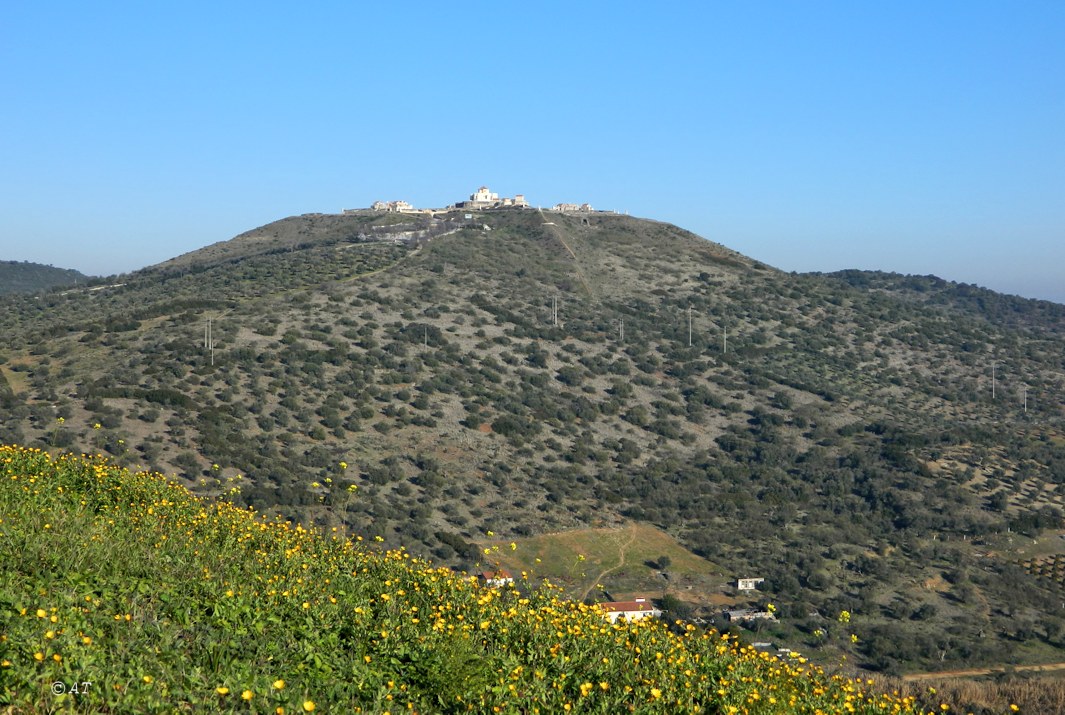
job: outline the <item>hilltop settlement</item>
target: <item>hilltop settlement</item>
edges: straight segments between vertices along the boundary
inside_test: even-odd
[[[433,215],[458,210],[477,211],[501,209],[526,209],[533,208],[522,193],[511,197],[501,197],[486,186],[482,186],[466,199],[441,208],[419,208],[404,200],[384,201],[376,201],[370,206],[370,210],[393,213]],[[546,210],[564,213],[590,213],[595,211],[589,203],[558,203]],[[357,213],[366,209],[344,209],[343,213],[348,214]]]

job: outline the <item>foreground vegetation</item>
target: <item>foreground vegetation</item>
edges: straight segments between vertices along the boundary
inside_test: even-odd
[[[169,712],[176,710],[231,712],[520,712],[917,713],[916,700],[876,692],[869,682],[826,675],[799,656],[779,661],[711,631],[650,621],[611,626],[595,608],[561,599],[553,588],[486,589],[463,575],[418,560],[401,550],[379,551],[356,540],[308,531],[223,502],[207,502],[157,474],[128,472],[99,458],[65,456],[55,459],[38,450],[2,446],[0,460],[0,702],[10,712]]]

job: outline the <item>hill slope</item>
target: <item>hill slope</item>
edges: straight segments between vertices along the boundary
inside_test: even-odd
[[[0,294],[11,293],[33,293],[58,287],[88,282],[89,278],[77,271],[69,269],[62,269],[51,266],[27,262],[5,261],[0,261]]]
[[[451,564],[476,567],[495,538],[514,540],[570,529],[611,529],[639,521],[656,525],[718,569],[697,584],[670,581],[669,568],[607,573],[605,590],[635,589],[682,598],[695,608],[775,600],[784,616],[770,637],[830,657],[847,653],[871,668],[890,669],[1000,662],[1007,651],[1022,660],[1058,660],[1065,633],[1057,584],[1023,569],[1062,541],[1044,530],[1060,528],[1065,462],[1062,406],[1064,307],[925,278],[849,272],[829,276],[784,274],[673,226],[621,216],[502,211],[430,220],[371,213],[292,217],[130,276],[123,286],[32,300],[7,298],[0,325],[10,339],[0,358],[0,439],[45,447],[104,450],[125,464],[173,472],[207,495],[237,490],[236,500],[322,526],[349,529]],[[552,574],[576,596],[607,563]],[[746,575],[764,577],[768,594],[740,595],[727,584]],[[863,638],[852,644],[835,625],[840,611],[853,613]],[[585,553],[550,560],[573,565]]]
[[[158,475],[132,474],[97,461],[65,458],[55,462],[39,452],[0,447],[0,627],[0,705],[12,712],[247,712],[464,712],[747,712],[916,713],[913,701],[870,692],[866,683],[828,677],[797,655],[783,662],[694,627],[672,631],[657,621],[610,625],[599,610],[558,599],[556,591],[481,588],[467,577],[414,560],[403,551],[381,551],[270,521],[225,503],[202,502]]]

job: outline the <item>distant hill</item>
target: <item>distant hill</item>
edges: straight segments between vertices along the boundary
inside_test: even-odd
[[[780,620],[757,625],[759,638],[885,672],[1001,664],[1065,660],[1065,589],[1055,575],[1065,501],[1065,305],[1016,298],[936,279],[854,271],[825,275],[784,273],[670,224],[611,214],[504,210],[417,217],[371,212],[293,216],[130,275],[118,285],[0,298],[0,443],[111,454],[119,463],[177,474],[190,488],[324,527],[378,538],[444,564],[471,569],[496,562],[559,582],[572,596],[665,595],[694,619],[719,620],[722,609],[779,607]],[[765,578],[760,591],[737,592],[737,578]],[[850,614],[853,642],[839,626],[843,612]]]
[[[28,262],[0,261],[0,294],[7,293],[32,293],[51,289],[57,287],[87,282],[90,278],[75,270],[56,268],[52,266]]]

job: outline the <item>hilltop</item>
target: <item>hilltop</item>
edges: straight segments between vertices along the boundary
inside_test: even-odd
[[[88,282],[90,278],[75,270],[56,268],[52,266],[28,262],[0,261],[0,294],[11,293],[34,293],[54,288]]]
[[[177,475],[189,488],[313,525],[363,535],[452,566],[472,569],[501,560],[513,541],[515,557],[549,545],[540,563],[574,597],[640,592],[662,599],[695,619],[713,619],[724,607],[779,605],[781,618],[758,635],[829,661],[844,655],[865,667],[891,672],[988,664],[1061,660],[1065,621],[1058,614],[1062,586],[1037,565],[1059,553],[1064,459],[1062,354],[1065,306],[1016,298],[938,279],[852,271],[827,275],[786,274],[669,224],[604,213],[506,209],[416,216],[370,211],[290,217],[126,277],[122,286],[5,300],[0,325],[9,341],[0,354],[0,439],[55,450],[101,450],[123,464]],[[603,541],[636,528],[653,529],[664,553],[632,563]],[[737,593],[740,577],[765,578],[759,593]],[[857,641],[837,621],[841,612],[852,613]]]

